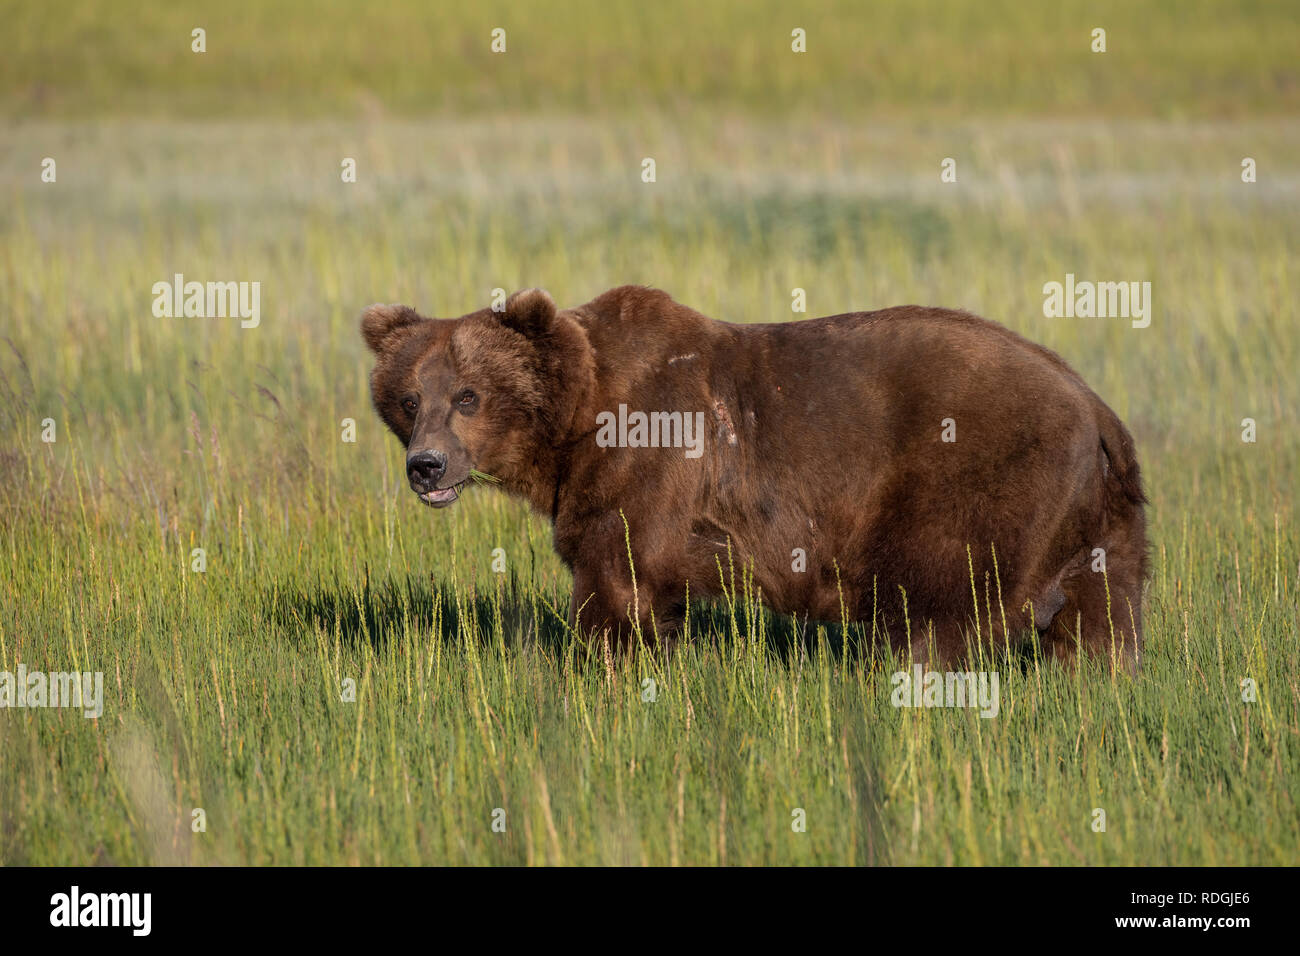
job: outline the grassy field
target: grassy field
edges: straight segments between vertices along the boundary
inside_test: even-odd
[[[759,27],[776,23],[774,48],[789,51],[788,17],[735,5],[656,4],[632,14],[584,3],[548,18],[537,11],[392,15],[367,29],[360,4],[287,5],[255,17],[225,10],[238,53],[188,54],[189,12],[170,4],[136,23],[80,6],[7,5],[13,52],[0,66],[0,671],[103,671],[106,701],[97,720],[66,709],[0,709],[0,863],[1294,864],[1300,845],[1300,532],[1297,528],[1300,150],[1294,8],[1153,4],[1139,23],[1120,6],[1070,4],[1028,14],[945,2],[869,13],[844,4],[808,18],[813,65],[761,68]],[[1061,352],[1132,428],[1152,501],[1146,664],[1138,677],[999,661],[1001,712],[891,707],[890,675],[908,664],[864,649],[860,625],[801,629],[756,607],[738,567],[724,602],[691,614],[692,642],[670,658],[609,659],[564,629],[570,583],[543,522],[494,490],[477,488],[452,510],[431,512],[406,488],[399,448],[371,412],[357,316],[372,301],[406,301],[427,314],[454,315],[486,305],[493,289],[542,285],[567,306],[629,281],[656,285],[709,315],[734,321],[788,321],[792,287],[807,289],[810,316],[910,302],[971,308]],[[1044,318],[1042,285],[1065,277],[1152,282],[1154,321]],[[261,320],[154,318],[152,284],[180,272],[195,280],[261,281]],[[510,27],[509,72],[484,77],[488,28]],[[1112,23],[1108,54],[1086,53],[1094,18]],[[660,58],[646,52],[645,35],[675,39]],[[939,182],[944,157],[957,159],[957,183]],[[1241,182],[1242,157],[1258,161],[1258,182]],[[358,182],[340,181],[343,158],[357,159]],[[57,160],[57,182],[40,181],[42,158]],[[640,181],[642,158],[657,160],[657,182]],[[180,52],[149,56],[179,29]]]

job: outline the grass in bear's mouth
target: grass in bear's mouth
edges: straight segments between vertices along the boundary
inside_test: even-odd
[[[455,483],[447,488],[433,490],[417,495],[423,503],[436,507],[449,505],[458,500],[465,486],[470,480],[480,484],[499,484],[502,479],[471,468],[469,478]]]

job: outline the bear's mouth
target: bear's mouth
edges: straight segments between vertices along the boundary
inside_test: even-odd
[[[466,482],[462,481],[446,488],[436,488],[426,492],[418,493],[420,500],[433,507],[445,507],[458,499],[459,493]]]

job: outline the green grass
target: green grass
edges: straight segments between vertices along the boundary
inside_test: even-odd
[[[22,6],[3,85],[11,115],[0,166],[0,670],[102,670],[107,701],[98,721],[64,710],[0,709],[0,863],[473,863],[1290,864],[1300,848],[1300,657],[1295,476],[1300,473],[1297,224],[1300,138],[1282,8],[1262,5],[1228,18],[1211,7],[1154,5],[1141,50],[1085,75],[1043,36],[1000,57],[980,45],[1015,18],[939,5],[930,23],[891,9],[862,21],[869,43],[825,26],[813,39],[842,51],[803,75],[750,68],[757,29],[784,16],[748,15],[738,35],[736,7],[676,11],[711,24],[649,67],[640,17],[676,23],[671,3],[623,14],[599,4],[551,19],[521,7],[510,35],[512,79],[473,80],[477,52],[453,55],[479,28],[462,13],[438,13],[438,28],[346,29],[355,8],[315,7],[297,31],[228,13],[254,71],[145,54],[156,36],[190,20],[167,6],[142,25]],[[425,509],[405,487],[400,450],[371,412],[357,317],[371,301],[402,301],[443,316],[485,306],[494,288],[545,287],[566,306],[628,281],[658,285],[706,314],[735,321],[790,320],[790,289],[806,288],[811,315],[913,302],[971,308],[1061,352],[1133,428],[1152,501],[1146,661],[1139,677],[1000,661],[1001,713],[892,708],[890,674],[907,663],[861,651],[861,627],[831,624],[794,638],[792,621],[755,609],[738,570],[729,599],[692,613],[692,640],[670,658],[608,659],[564,631],[570,584],[542,521],[483,481],[446,512]],[[1043,318],[1041,286],[1064,276],[1152,281],[1153,324]],[[153,318],[151,284],[178,271],[193,279],[261,281],[263,320]],[[351,118],[358,91],[374,86],[387,108]],[[36,63],[49,61],[46,105],[29,98]],[[882,61],[894,34],[928,56]],[[527,23],[548,32],[540,60],[527,57]],[[1240,183],[1242,156],[1259,161],[1259,183]],[[359,182],[340,183],[342,157],[358,159]],[[939,162],[957,158],[958,183],[939,183]],[[640,183],[642,157],[657,158],[658,183]],[[39,182],[43,156],[58,161],[58,183]],[[1062,24],[1069,16],[1037,11],[1019,22]],[[1258,422],[1258,442],[1240,441],[1244,417]],[[193,808],[206,810],[207,832],[190,832]],[[57,442],[41,442],[42,419],[56,419]],[[825,92],[858,81],[863,100]],[[807,811],[807,833],[791,832],[793,809]],[[1244,677],[1258,682],[1258,701],[1241,701]],[[206,572],[191,571],[191,549],[206,550]],[[1107,832],[1091,830],[1093,808],[1106,809]],[[343,419],[356,420],[356,443],[341,441]]]

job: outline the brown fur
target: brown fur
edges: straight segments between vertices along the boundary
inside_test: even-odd
[[[607,629],[627,644],[638,624],[646,640],[671,635],[682,621],[687,585],[692,599],[720,593],[720,567],[749,567],[768,607],[817,619],[871,621],[871,632],[941,663],[963,658],[973,638],[1002,645],[1038,632],[1047,654],[1068,659],[1078,646],[1135,670],[1142,642],[1141,603],[1147,560],[1141,480],[1131,438],[1117,417],[1058,356],[991,322],[963,312],[911,306],[770,325],[737,325],[711,320],[654,289],[621,286],[580,307],[560,311],[540,289],[517,293],[500,314],[485,309],[453,320],[428,320],[402,306],[373,306],[363,316],[363,335],[378,359],[371,381],[376,410],[414,455],[445,456],[445,471],[412,473],[413,486],[440,500],[478,468],[553,520],[555,548],[574,573],[571,621],[583,630]],[[680,448],[599,447],[596,416],[622,405],[632,411],[705,412],[704,455],[690,460]],[[1104,548],[1106,573],[1093,571],[1093,549]],[[955,421],[956,442],[941,441],[944,419]],[[793,549],[806,552],[806,571],[793,570]],[[404,397],[419,402],[414,415],[402,408]]]

